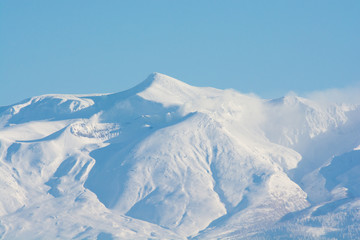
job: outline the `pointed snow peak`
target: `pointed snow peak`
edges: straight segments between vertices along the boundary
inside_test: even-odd
[[[129,89],[122,92],[115,93],[109,95],[112,97],[123,99],[134,95],[142,95],[142,93],[152,91],[155,89],[162,88],[167,89],[167,91],[170,91],[175,88],[190,87],[192,87],[180,81],[166,75],[159,73],[155,72],[151,74],[146,78],[146,79],[134,87]]]
[[[283,103],[287,105],[293,105],[301,103],[301,101],[300,97],[299,97],[296,95],[292,93],[293,94],[288,94],[287,96],[283,97]]]
[[[303,102],[303,99],[295,94],[296,93],[291,93],[283,97],[270,100],[269,103],[273,104],[290,105],[296,105]]]
[[[177,105],[183,103],[190,97],[196,95],[196,88],[176,79],[160,73],[152,73],[145,81],[138,85],[137,89],[138,89],[137,95],[149,100],[160,102],[166,105]]]
[[[148,91],[155,88],[165,88],[169,91],[180,88],[187,88],[191,87],[191,86],[187,84],[169,76],[159,73],[155,72],[151,74],[144,80],[144,81],[132,88],[126,91],[129,94],[139,94],[145,91]]]
[[[146,82],[151,86],[155,84],[155,85],[159,85],[163,87],[169,88],[178,87],[189,87],[189,85],[181,81],[166,75],[161,73],[153,72],[155,73],[150,74],[146,80],[143,82]]]

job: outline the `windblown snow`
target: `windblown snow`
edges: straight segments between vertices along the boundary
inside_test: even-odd
[[[360,238],[360,103],[342,103],[326,104],[291,94],[278,99],[267,100],[230,90],[194,87],[163,74],[155,73],[131,90],[113,94],[73,95],[46,95],[35,97],[13,105],[0,108],[0,239],[255,239],[292,238],[303,239]]]

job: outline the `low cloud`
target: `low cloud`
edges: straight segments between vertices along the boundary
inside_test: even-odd
[[[319,91],[317,91],[311,92],[305,95],[305,97],[318,102],[328,104],[334,103],[339,104],[360,104],[360,82],[358,83],[348,87],[336,89],[330,89]]]

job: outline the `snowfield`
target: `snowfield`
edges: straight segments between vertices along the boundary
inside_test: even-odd
[[[360,103],[326,103],[291,95],[276,99],[268,100],[230,90],[194,87],[163,74],[155,73],[134,88],[116,94],[73,95],[45,95],[31,98],[10,106],[0,107],[0,239],[275,239],[360,239]]]

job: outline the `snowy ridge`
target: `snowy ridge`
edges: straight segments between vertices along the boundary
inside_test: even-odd
[[[36,97],[0,109],[0,197],[0,237],[4,239],[100,239],[104,238],[123,239],[164,239],[267,238],[291,235],[296,237],[325,238],[350,236],[359,231],[359,190],[357,185],[360,168],[358,149],[360,145],[360,104],[325,104],[292,95],[272,100],[265,100],[231,90],[194,87],[163,74],[155,73],[133,88],[120,93],[84,95],[47,95]]]

